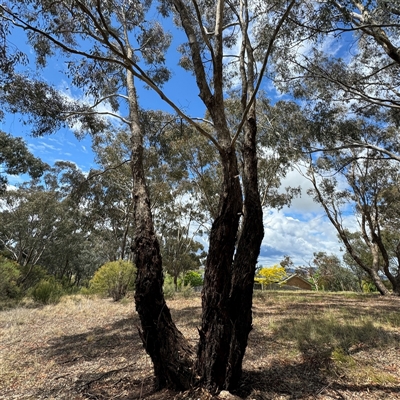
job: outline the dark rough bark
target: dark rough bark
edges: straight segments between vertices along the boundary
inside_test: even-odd
[[[395,282],[395,284],[393,286],[393,294],[397,296],[400,296],[400,276],[397,276]]]
[[[255,120],[250,120],[246,126],[243,151],[243,172],[241,177],[244,190],[244,203],[242,203],[241,188],[236,163],[236,156],[232,153],[222,157],[223,165],[226,164],[224,190],[221,200],[220,212],[212,227],[209,253],[207,261],[203,293],[203,312],[197,363],[197,370],[201,378],[201,384],[213,391],[224,389],[232,390],[238,385],[242,371],[242,363],[252,325],[252,299],[255,269],[263,235],[262,209],[258,189],[256,145],[255,141],[256,131]],[[239,230],[239,218],[243,210],[243,223]]]
[[[136,289],[135,296],[136,308],[141,321],[141,328],[139,332],[146,350],[153,362],[157,389],[168,387],[180,390],[187,389],[193,382],[193,352],[186,340],[173,323],[169,309],[165,302],[162,290],[163,279],[160,252],[156,237],[149,229],[136,236],[134,244],[135,258],[137,269]]]
[[[243,148],[243,177],[242,175],[244,193],[243,222],[232,271],[232,281],[229,306],[230,318],[233,328],[228,359],[228,369],[226,375],[224,387],[229,390],[236,388],[239,382],[242,371],[242,363],[246,348],[249,334],[252,328],[252,302],[255,270],[264,233],[263,224],[263,215],[258,186],[256,143],[256,135],[257,131],[254,119],[250,119],[245,127],[245,134]]]
[[[133,181],[134,215],[135,227],[133,249],[137,271],[135,297],[136,308],[141,322],[140,334],[146,351],[152,359],[156,381],[157,389],[168,387],[180,390],[187,389],[193,383],[194,369],[193,350],[176,326],[172,320],[170,312],[163,295],[163,281],[162,260],[158,241],[154,229],[149,198],[146,185],[143,166],[143,135],[139,123],[135,89],[132,75],[128,73],[128,90],[130,101],[131,138],[131,165]]]
[[[210,237],[210,245],[206,265],[202,298],[202,305],[203,311],[199,345],[198,350],[197,369],[202,385],[214,391],[224,388],[228,368],[231,340],[233,328],[230,318],[230,304],[229,297],[231,286],[232,263],[237,237],[240,216],[242,209],[242,197],[235,152],[231,150],[221,154],[222,163],[224,171],[223,191],[220,198],[219,213],[212,226]]]

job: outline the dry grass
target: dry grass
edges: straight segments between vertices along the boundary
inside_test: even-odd
[[[253,317],[254,325],[244,363],[244,374],[237,395],[246,399],[400,399],[400,299],[348,294],[281,292],[265,292],[255,297]],[[92,399],[210,399],[209,394],[199,391],[182,394],[166,391],[156,393],[152,391],[152,369],[150,360],[143,350],[137,331],[138,320],[131,300],[118,303],[105,299],[91,299],[80,296],[63,298],[60,304],[38,307],[29,304],[0,312],[0,399],[61,399],[75,400]],[[168,302],[177,324],[191,343],[196,344],[200,315],[200,297],[175,299]]]

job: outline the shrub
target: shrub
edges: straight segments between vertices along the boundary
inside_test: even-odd
[[[43,279],[37,284],[33,288],[30,293],[30,294],[34,301],[43,304],[57,304],[63,294],[62,285],[58,282],[52,277],[48,277],[50,278]]]
[[[90,289],[84,286],[80,288],[79,294],[81,294],[83,296],[87,298],[91,298],[91,297],[93,293]]]
[[[173,278],[168,274],[166,274],[164,281],[163,287],[163,291],[165,299],[173,299],[175,295],[175,286],[173,280]]]
[[[15,262],[6,258],[7,257],[0,256],[0,299],[4,300],[9,299],[15,299],[19,297],[23,293],[17,285],[17,281],[20,276],[20,272],[18,268],[18,264]]]
[[[363,280],[362,283],[362,289],[363,293],[370,293],[377,292],[377,289],[374,283]]]
[[[24,266],[19,266],[21,281],[23,277],[23,282],[21,282],[21,288],[26,291],[36,286],[40,281],[45,280],[50,278],[50,276],[42,266],[36,265],[33,266],[28,264]]]
[[[136,271],[136,267],[131,262],[121,260],[113,262],[108,262],[98,269],[91,280],[89,285],[91,292],[112,297],[114,301],[118,301],[125,297],[128,291],[134,289],[134,284]]]
[[[182,285],[181,289],[181,293],[184,298],[190,298],[194,293],[193,287],[189,284],[185,285]]]
[[[185,274],[183,282],[185,286],[189,285],[192,287],[202,286],[203,284],[203,279],[200,273],[195,271],[189,271]]]

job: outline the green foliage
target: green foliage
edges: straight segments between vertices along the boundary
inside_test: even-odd
[[[0,193],[5,191],[7,182],[7,176],[4,174],[17,175],[25,173],[29,173],[32,178],[37,178],[41,176],[44,170],[48,168],[48,165],[44,163],[39,159],[33,156],[29,151],[24,141],[19,137],[15,138],[4,132],[0,131],[0,165],[2,166],[2,170],[0,174]]]
[[[180,293],[181,293],[184,298],[190,298],[194,293],[193,287],[189,284],[185,285],[184,283],[181,287]]]
[[[257,273],[255,279],[255,281],[263,285],[270,285],[270,284],[278,282],[284,279],[287,275],[284,267],[283,267],[279,265],[273,265],[275,266],[261,268]]]
[[[19,269],[21,274],[21,278],[23,278],[21,284],[22,289],[26,291],[35,286],[42,280],[49,278],[49,275],[43,267],[38,265],[33,266],[28,264],[24,266],[19,265]]]
[[[13,299],[20,297],[21,291],[17,284],[18,279],[20,276],[20,272],[18,268],[18,264],[0,255],[0,300]]]
[[[360,289],[355,275],[351,270],[342,266],[340,261],[336,255],[329,255],[324,252],[314,253],[314,264],[316,267],[316,271],[313,276],[313,280],[321,289],[329,291],[356,291]]]
[[[363,293],[372,293],[377,292],[377,289],[374,283],[371,282],[366,280],[362,280],[361,284]]]
[[[167,274],[166,273],[163,286],[163,290],[165,299],[173,299],[176,293],[173,278],[171,275]]]
[[[195,271],[188,271],[185,275],[183,280],[183,284],[186,285],[190,285],[191,287],[202,286],[203,284],[203,279],[200,273]]]
[[[34,301],[43,304],[57,304],[63,294],[62,286],[57,280],[52,277],[48,277],[50,278],[43,279],[36,285],[33,288],[30,293],[30,294]]]
[[[125,297],[128,291],[134,289],[134,285],[136,272],[136,267],[130,261],[119,260],[114,262],[109,262],[105,264],[97,270],[90,282],[90,290],[94,293],[99,293],[99,294],[112,297],[114,301],[118,301]]]

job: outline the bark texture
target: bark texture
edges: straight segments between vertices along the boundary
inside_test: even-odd
[[[243,151],[243,165],[241,177],[239,174],[234,149],[221,156],[224,168],[224,190],[220,202],[220,212],[213,225],[210,236],[210,245],[206,268],[202,301],[203,311],[198,352],[197,369],[203,385],[213,391],[224,389],[232,390],[238,385],[242,371],[242,363],[252,325],[252,299],[255,269],[263,235],[262,209],[258,189],[256,145],[255,141],[256,133],[255,121],[250,121],[246,127]],[[242,200],[241,179],[244,190],[244,201]],[[239,220],[243,213],[243,220],[239,228]]]
[[[258,186],[256,143],[257,130],[255,120],[251,117],[245,126],[244,133],[244,139],[242,155],[243,159],[243,170],[242,175],[244,195],[243,220],[232,270],[232,281],[229,299],[230,320],[233,325],[233,329],[228,358],[228,366],[226,374],[224,387],[230,391],[238,385],[242,372],[242,363],[248,340],[248,336],[252,328],[252,304],[255,270],[264,233],[263,224],[263,215]]]
[[[236,158],[236,154],[232,151],[227,151],[221,155],[224,172],[223,192],[220,197],[219,213],[212,226],[210,237],[210,245],[206,265],[202,298],[202,321],[198,351],[197,370],[203,385],[214,391],[224,388],[230,344],[233,328],[230,319],[230,307],[229,296],[231,284],[231,275],[232,261],[235,249],[240,216],[242,208],[242,197]]]
[[[137,269],[135,297],[136,309],[140,318],[141,324],[139,331],[143,344],[153,363],[157,389],[168,387],[180,390],[188,389],[193,382],[193,373],[194,369],[193,350],[172,320],[170,312],[163,295],[163,281],[162,260],[158,241],[154,231],[150,202],[146,185],[143,164],[143,136],[139,122],[136,93],[132,74],[128,73],[127,79],[130,104],[131,138],[131,166],[133,181],[134,215],[135,227],[134,242],[132,248]]]

